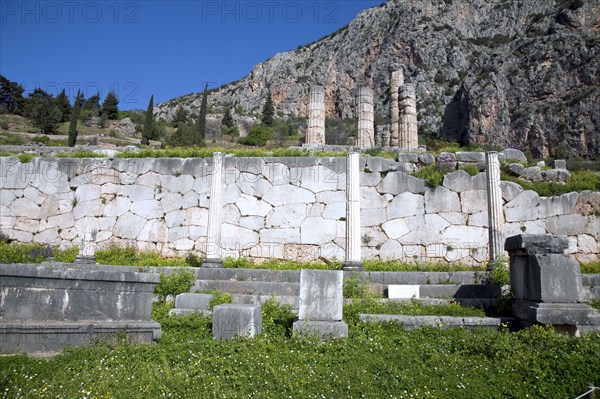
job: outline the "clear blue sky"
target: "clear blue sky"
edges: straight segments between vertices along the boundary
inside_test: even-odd
[[[38,86],[55,95],[65,88],[71,99],[80,87],[88,97],[100,91],[102,100],[111,88],[118,93],[121,109],[146,108],[150,95],[154,94],[156,104],[184,94],[201,91],[205,82],[214,87],[239,79],[248,74],[253,66],[280,52],[296,49],[299,45],[307,44],[333,32],[349,22],[362,10],[381,4],[384,0],[357,0],[329,1],[325,0],[219,1],[146,0],[142,1],[89,1],[85,0],[33,1],[0,0],[0,74],[23,85],[28,93]]]

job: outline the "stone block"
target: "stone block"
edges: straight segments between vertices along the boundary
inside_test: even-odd
[[[306,337],[323,339],[338,338],[343,338],[348,337],[348,327],[346,323],[342,321],[312,321],[298,320],[293,323],[293,331],[301,337]]]
[[[565,169],[552,169],[548,170],[542,171],[542,177],[543,177],[545,181],[556,182],[560,182],[565,183],[571,176],[570,172],[569,172]]]
[[[336,220],[325,219],[318,217],[311,217],[304,220],[301,226],[301,244],[317,244],[321,245],[333,240],[338,237],[337,224]]]
[[[585,233],[588,223],[588,219],[587,217],[575,214],[563,215],[552,217],[546,219],[546,226],[548,233],[571,236]]]
[[[550,324],[556,326],[574,325],[579,326],[600,326],[600,313],[588,305],[577,303],[541,303],[533,301],[523,300],[516,300],[511,307],[515,316],[532,323]]]
[[[445,175],[443,181],[443,186],[451,190],[459,193],[468,190],[472,190],[472,179],[470,175],[466,171],[462,170],[458,170]]]
[[[511,253],[511,252],[531,255],[540,254],[562,254],[568,247],[568,242],[566,237],[561,237],[548,234],[537,235],[529,234],[520,234],[506,238],[505,250]]]
[[[343,271],[307,270],[303,269],[301,272],[300,281],[299,316],[299,320],[322,321],[341,321],[343,314]]]
[[[387,207],[388,218],[391,219],[409,216],[422,215],[425,213],[425,200],[423,195],[410,193],[411,192],[405,192],[398,195],[391,201]]]
[[[533,166],[535,167],[529,167],[524,169],[521,177],[522,177],[527,180],[533,182],[539,182],[544,181],[544,178],[541,171],[541,168],[537,166]]]
[[[557,159],[555,160],[554,161],[554,168],[557,169],[565,169],[566,171],[567,167],[566,160],[562,159]]]
[[[394,219],[386,222],[381,226],[387,236],[391,239],[397,239],[405,235],[411,231],[404,219]]]
[[[483,152],[456,152],[456,160],[460,162],[468,162],[472,163],[485,162],[485,153]]]
[[[315,194],[307,189],[290,185],[275,185],[264,195],[263,200],[274,206],[280,206],[301,203],[307,204],[315,202]]]
[[[507,165],[505,169],[506,173],[512,176],[516,176],[519,177],[523,175],[525,167],[522,164],[518,163],[511,163]]]
[[[458,194],[444,187],[440,186],[432,190],[428,190],[425,194],[425,201],[426,213],[455,212],[460,212],[461,208]]]
[[[262,333],[262,318],[260,305],[246,304],[226,304],[213,307],[213,317],[212,330],[214,339],[227,339],[239,337],[253,337]]]
[[[513,182],[505,181],[500,182],[502,192],[502,196],[505,202],[511,201],[525,190],[518,184]]]
[[[468,190],[460,193],[461,202],[462,206],[462,211],[469,214],[478,212],[487,211],[488,207],[487,200],[487,192],[484,190]]]
[[[421,194],[428,190],[423,179],[420,179],[403,172],[389,172],[377,186],[377,190],[379,193],[396,195],[406,191],[417,194]]]
[[[176,296],[175,301],[175,308],[181,309],[204,310],[209,310],[210,301],[213,299],[213,295],[209,294],[189,293],[183,293]]]
[[[506,149],[499,153],[504,156],[506,161],[515,160],[522,163],[526,164],[528,161],[526,157],[522,151],[515,149]]]
[[[420,285],[388,285],[388,299],[409,299],[413,298],[420,299]]]

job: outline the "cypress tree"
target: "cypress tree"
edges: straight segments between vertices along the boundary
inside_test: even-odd
[[[70,120],[68,136],[68,146],[71,147],[75,146],[77,138],[77,122],[83,99],[80,91],[78,90],[75,100],[73,108],[70,115]]]
[[[206,84],[204,89],[200,111],[196,124],[196,146],[203,146],[206,144],[204,143],[206,132],[206,119],[207,113],[208,91],[208,84]]]
[[[145,119],[142,133],[142,137],[141,144],[144,145],[148,145],[150,140],[150,139],[154,138],[154,127],[153,104],[153,95],[152,95],[149,102],[147,110],[145,115]]]
[[[261,120],[264,125],[268,126],[272,126],[274,121],[274,117],[275,111],[270,88],[269,88],[267,92],[267,96],[265,104],[262,111],[262,116]]]
[[[226,107],[224,115],[222,119],[221,124],[227,127],[227,128],[231,128],[234,124],[234,120],[233,119],[230,110],[230,106]]]

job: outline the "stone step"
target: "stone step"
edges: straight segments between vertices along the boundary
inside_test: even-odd
[[[194,292],[206,290],[218,290],[234,294],[242,294],[267,296],[271,295],[280,296],[295,296],[299,295],[300,283],[273,282],[265,281],[241,281],[219,280],[196,280],[195,284],[191,288],[190,292]]]
[[[282,305],[288,305],[292,307],[292,311],[297,311],[299,307],[299,297],[291,295],[260,295],[238,294],[232,294],[232,303],[237,304],[264,304],[268,299],[273,299]]]
[[[212,268],[199,268],[196,273],[197,279],[202,280],[220,280],[243,281],[256,281],[275,282],[296,283],[300,283],[300,271],[279,270],[257,269]]]
[[[582,284],[585,286],[600,286],[600,274],[582,274]]]
[[[362,278],[372,284],[379,284],[388,285],[392,284],[411,285],[436,284],[480,284],[483,280],[485,276],[485,272],[369,272],[362,274]],[[345,274],[345,277],[350,276],[353,274]]]
[[[424,298],[496,298],[500,293],[500,288],[496,286],[492,285],[468,284],[425,284],[420,286],[420,297]]]
[[[595,285],[597,286],[583,286],[583,291],[584,299],[585,301],[600,300],[600,285]]]

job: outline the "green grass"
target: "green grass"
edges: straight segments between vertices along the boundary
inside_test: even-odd
[[[163,335],[158,345],[124,346],[117,340],[88,348],[70,349],[51,359],[35,359],[24,356],[0,357],[0,391],[5,398],[110,398],[337,398],[510,398],[572,398],[584,392],[589,384],[600,384],[600,337],[596,335],[577,338],[557,334],[548,329],[538,327],[516,333],[503,331],[428,328],[408,331],[399,326],[356,323],[350,322],[350,338],[322,342],[289,337],[293,314],[286,308],[268,302],[263,307],[263,334],[258,338],[217,341],[212,339],[210,318],[201,316],[167,317],[168,305],[154,305],[154,318],[162,325]]]
[[[532,190],[545,197],[556,196],[571,192],[580,192],[586,190],[596,191],[600,190],[600,176],[594,172],[582,170],[583,171],[575,171],[571,172],[571,177],[565,184],[557,182],[530,182],[523,179],[502,173],[502,180],[514,182],[518,184],[526,190]]]
[[[450,168],[439,165],[435,163],[426,166],[411,174],[418,178],[424,179],[427,186],[434,188],[442,185],[445,175],[452,171]]]
[[[190,266],[190,265],[185,258],[164,258],[159,253],[151,251],[139,251],[133,247],[128,247],[112,246],[107,248],[96,251],[96,259],[99,264],[110,265],[137,266]]]
[[[408,263],[397,260],[364,260],[364,267],[365,271],[401,272],[445,272],[468,271],[485,271],[486,266],[472,266],[455,263]]]

